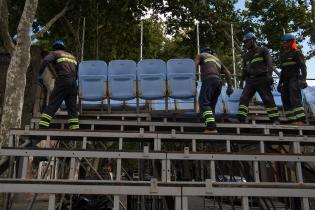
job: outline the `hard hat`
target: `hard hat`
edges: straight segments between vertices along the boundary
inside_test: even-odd
[[[256,41],[256,37],[255,34],[254,34],[250,32],[246,34],[245,34],[243,38],[243,42],[244,41],[255,39]]]
[[[208,53],[213,55],[214,53],[215,55],[215,51],[210,48],[211,47],[207,47],[202,49],[201,48],[200,53]]]
[[[59,45],[65,47],[65,44],[63,40],[55,40],[53,43],[52,47],[53,45],[53,47]]]
[[[286,33],[288,34],[284,34],[281,38],[282,41],[287,41],[294,40],[297,38],[291,33]]]

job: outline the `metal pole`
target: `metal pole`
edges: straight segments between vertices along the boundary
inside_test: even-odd
[[[233,66],[234,82],[234,87],[236,88],[237,79],[236,75],[236,71],[235,56],[235,52],[234,39],[234,35],[233,24],[231,24],[231,31],[232,47],[233,62]]]
[[[97,2],[97,11],[96,15],[97,13],[96,24],[96,59],[100,58],[99,57],[99,5]]]
[[[197,54],[201,53],[200,52],[200,46],[199,31],[199,23],[200,22],[196,21],[196,31],[197,35],[196,33],[197,41]],[[200,66],[198,64],[198,79],[200,82],[201,78]]]
[[[82,41],[81,56],[81,61],[83,61],[84,51],[84,47],[85,33],[85,16],[83,20],[83,26],[82,37]]]
[[[141,21],[141,30],[140,45],[140,60],[144,59],[143,58],[143,21]]]

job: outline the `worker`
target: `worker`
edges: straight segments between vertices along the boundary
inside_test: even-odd
[[[219,59],[214,51],[208,47],[201,50],[199,54],[196,56],[195,61],[196,69],[200,64],[201,68],[201,76],[202,84],[199,97],[199,104],[203,119],[206,127],[203,133],[217,133],[216,125],[214,116],[216,104],[222,88],[221,74],[225,74],[225,78],[228,85],[226,93],[229,97],[233,92],[230,73],[224,65]]]
[[[281,39],[282,43],[283,51],[280,56],[281,66],[282,71],[281,72],[278,86],[277,88],[280,93],[281,91],[281,97],[286,116],[289,122],[296,125],[303,125],[305,120],[305,116],[304,109],[302,105],[302,101],[301,90],[307,87],[306,77],[307,73],[304,57],[300,50],[297,49],[296,39],[294,35],[290,33],[283,35]]]
[[[79,129],[79,122],[77,108],[76,106],[77,102],[77,85],[76,81],[77,77],[77,61],[75,57],[71,54],[65,51],[65,43],[61,40],[55,40],[52,45],[53,51],[46,56],[41,63],[39,70],[39,80],[42,80],[41,76],[45,69],[50,62],[53,66],[57,76],[54,87],[49,99],[49,103],[42,114],[39,124],[39,128],[49,128],[51,120],[58,109],[64,100],[67,108],[69,118],[68,119],[69,129]]]
[[[240,100],[239,109],[237,114],[240,122],[246,122],[248,114],[249,107],[249,103],[252,98],[257,91],[262,99],[268,115],[273,124],[279,124],[279,112],[277,107],[275,104],[271,89],[273,82],[272,74],[273,70],[272,58],[267,48],[263,47],[259,47],[256,42],[256,38],[255,34],[251,33],[247,33],[243,38],[244,45],[247,50],[243,58],[243,67],[240,85],[242,89],[244,85],[244,81],[246,81],[246,84],[243,90]]]

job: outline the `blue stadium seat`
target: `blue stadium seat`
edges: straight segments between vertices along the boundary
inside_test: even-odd
[[[228,115],[235,116],[238,112],[239,105],[240,101],[240,98],[242,94],[243,90],[238,88],[235,88],[233,93],[230,97],[226,95],[226,88],[222,88],[221,95],[224,102],[225,110]]]
[[[281,108],[283,106],[281,96],[281,92],[280,94],[277,90],[273,90],[272,93],[276,106]],[[259,104],[263,105],[263,102],[261,98],[258,93],[257,91],[255,95],[256,99],[256,102]]]
[[[307,110],[311,112],[314,117],[315,115],[315,87],[310,86],[308,87],[307,88],[302,90],[302,95],[304,106],[306,109]]]
[[[136,77],[137,71],[137,67],[135,62],[131,60],[111,60],[108,66],[108,86],[109,98],[111,99],[124,101],[125,100],[130,100],[136,97],[136,89],[137,75]]]
[[[161,99],[165,97],[166,93],[166,65],[164,61],[159,59],[143,59],[145,60],[141,60],[138,64],[138,69],[137,73],[138,79],[138,91],[139,97],[143,99],[150,100]]]
[[[105,97],[106,99],[106,90],[107,84],[106,86],[107,76],[107,65],[104,61],[96,60],[92,60],[88,61],[82,61],[79,65],[78,82],[79,80],[79,97],[81,100],[88,101],[102,101]]]
[[[195,71],[195,65],[193,60],[191,59],[170,59],[167,63],[167,74],[168,88],[168,92],[170,97],[176,99],[185,99],[194,97],[196,94]]]

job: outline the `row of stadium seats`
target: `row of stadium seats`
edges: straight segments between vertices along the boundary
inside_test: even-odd
[[[145,100],[153,100],[165,98],[167,92],[169,97],[176,99],[185,99],[194,97],[196,93],[195,74],[195,66],[193,60],[189,59],[171,59],[166,64],[163,60],[155,59],[145,59],[137,63],[131,60],[116,60],[110,61],[108,65],[103,61],[84,61],[79,64],[79,74],[78,78],[79,82],[79,98],[85,101],[100,101],[108,97],[110,99],[122,101],[130,100],[138,97]]]
[[[145,104],[145,100],[154,100],[151,109],[154,110],[170,110],[193,110],[195,101],[194,98],[199,94],[201,83],[195,81],[195,66],[193,60],[189,59],[170,59],[166,64],[163,60],[155,59],[145,59],[137,63],[131,60],[112,60],[108,65],[103,61],[98,60],[84,61],[79,64],[79,95],[82,102],[83,108],[100,108],[108,103],[104,99],[112,99],[111,106],[120,108],[126,102],[132,108],[136,108],[136,98],[140,100],[140,106]],[[233,94],[229,97],[225,94],[226,88],[223,87],[221,95],[220,94],[216,108],[216,115],[227,114],[234,115],[238,112],[239,101],[242,91],[241,89],[235,89]],[[304,105],[312,112],[315,113],[315,87],[308,87],[302,91]],[[277,107],[282,108],[281,94],[275,90],[272,91]],[[260,97],[257,92],[254,100],[259,104],[263,104]],[[167,93],[170,98],[166,97]],[[167,105],[164,104],[167,100]]]

